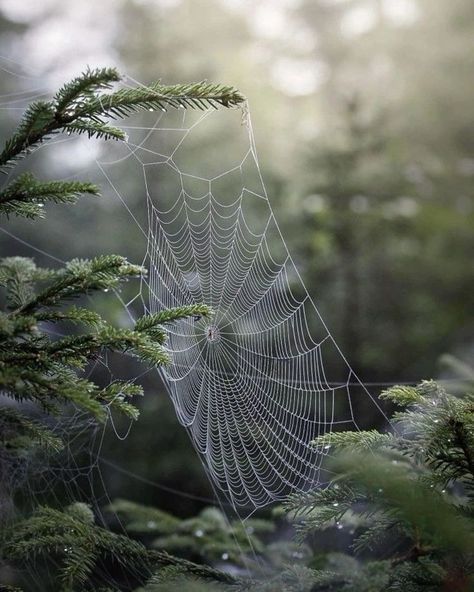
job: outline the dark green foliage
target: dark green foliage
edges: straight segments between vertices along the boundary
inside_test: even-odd
[[[244,567],[252,563],[254,553],[261,555],[268,552],[261,540],[274,531],[275,528],[271,521],[250,519],[243,524],[240,520],[229,521],[221,511],[214,507],[206,507],[195,517],[181,520],[160,510],[124,500],[116,500],[108,509],[118,515],[122,524],[131,535],[147,539],[149,547],[161,550],[165,549],[182,557],[209,564],[229,564]]]
[[[56,94],[54,98],[54,102],[59,113],[63,113],[67,109],[81,104],[86,99],[93,99],[97,91],[110,89],[114,83],[120,81],[121,77],[115,68],[102,68],[92,69],[88,68],[84,73],[64,85]]]
[[[180,519],[155,508],[119,499],[108,508],[112,516],[118,516],[120,523],[129,535],[141,541],[151,550],[156,549],[161,553],[165,549],[181,558],[212,566],[211,578],[216,581],[211,583],[209,574],[200,572],[194,567],[187,568],[185,562],[156,572],[140,592],[155,592],[181,590],[213,590],[241,592],[277,591],[298,592],[311,589],[315,582],[324,576],[320,573],[304,565],[310,556],[306,545],[296,543],[288,538],[288,522],[275,515],[275,520],[251,518],[244,520],[229,520],[217,507],[206,507],[194,518]],[[240,576],[232,580],[216,573],[215,567]]]
[[[131,354],[154,364],[166,363],[168,357],[162,346],[166,334],[157,327],[158,319],[139,319],[134,329],[115,328],[85,307],[66,307],[65,302],[73,297],[114,288],[120,283],[143,273],[141,268],[130,264],[122,257],[110,255],[90,260],[74,260],[58,271],[37,268],[32,260],[17,258],[4,259],[0,263],[0,284],[5,290],[6,311],[1,313],[0,382],[4,394],[18,401],[33,401],[45,410],[60,409],[59,403],[72,403],[92,413],[97,419],[105,420],[110,409],[117,408],[134,417],[136,413],[124,399],[141,393],[140,388],[126,383],[116,383],[104,389],[87,379],[78,377],[73,369],[81,371],[105,349]],[[51,322],[68,321],[83,325],[83,331],[62,337],[50,334],[42,323],[47,321]]]
[[[44,216],[44,202],[65,203],[74,203],[81,194],[99,195],[98,187],[91,183],[78,181],[52,181],[44,182],[38,181],[31,173],[24,173],[4,189],[0,194],[0,203],[4,214],[10,214],[21,215],[30,218],[36,218]]]
[[[6,142],[5,147],[0,156],[0,167],[11,167],[15,160],[23,156],[36,145],[57,132],[79,133],[87,133],[89,137],[124,140],[125,134],[121,129],[110,126],[104,118],[109,117],[121,117],[145,109],[165,109],[169,107],[200,108],[223,106],[228,107],[236,106],[244,102],[244,97],[232,87],[206,83],[181,84],[169,86],[156,82],[150,85],[124,89],[104,94],[99,90],[111,88],[112,84],[122,78],[114,68],[89,70],[60,89],[51,102],[39,101],[31,104],[26,111],[15,134]]]
[[[324,568],[336,572],[330,584],[313,589],[371,590],[409,590],[414,592],[441,590],[471,590],[474,583],[474,530],[473,526],[474,446],[474,398],[469,394],[461,398],[450,395],[435,382],[424,382],[416,387],[394,387],[383,393],[383,397],[408,408],[394,414],[394,433],[378,434],[374,431],[337,433],[322,438],[314,445],[334,446],[335,454],[328,466],[337,475],[329,486],[289,500],[286,505],[296,523],[301,538],[316,537],[323,531],[332,528],[351,534],[353,551],[360,558],[342,556],[334,570],[332,555],[325,557]],[[333,589],[336,581],[344,583]]]
[[[173,557],[165,552],[147,550],[141,543],[121,534],[117,534],[96,525],[94,515],[89,506],[83,503],[74,503],[62,511],[46,507],[39,507],[32,516],[25,520],[15,524],[11,531],[7,533],[7,542],[4,546],[3,552],[10,561],[26,559],[32,565],[40,559],[46,562],[60,561],[56,579],[62,591],[83,590],[92,577],[95,586],[108,583],[110,576],[106,574],[101,576],[98,567],[108,559],[118,563],[130,570],[135,566],[141,573],[141,579],[146,580],[153,570],[160,569],[164,566],[171,566],[183,573],[193,574],[197,577],[231,583],[236,581],[231,576],[205,566],[201,566],[188,561]]]
[[[63,512],[47,507],[38,508],[32,517],[15,525],[8,537],[8,541],[4,548],[5,557],[13,560],[27,557],[29,562],[41,557],[48,559],[58,558],[61,564],[58,574],[58,581],[63,590],[73,590],[77,586],[83,586],[91,574],[97,561],[106,554],[110,554],[125,563],[129,562],[142,563],[144,555],[142,545],[125,537],[114,534],[95,525],[93,515],[89,507],[84,504],[77,503],[69,507]]]
[[[175,532],[180,522],[179,519],[163,511],[156,508],[135,503],[128,500],[116,499],[107,509],[115,515],[117,515],[127,531],[133,535],[154,534],[166,534]]]

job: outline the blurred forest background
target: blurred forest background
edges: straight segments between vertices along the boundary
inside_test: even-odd
[[[0,94],[22,91],[50,92],[87,66],[112,66],[144,83],[160,78],[165,84],[205,79],[237,86],[249,99],[262,171],[282,231],[311,295],[347,358],[374,395],[382,389],[380,383],[451,377],[441,358],[448,353],[469,363],[474,347],[474,5],[471,0],[133,0],[67,2],[56,0],[0,0],[0,54],[4,70],[0,80]],[[209,482],[155,374],[143,377],[148,396],[142,401],[143,415],[123,441],[110,428],[102,444],[102,473],[107,494],[151,504],[181,515],[193,514],[203,504],[192,496],[213,497]],[[82,201],[76,208],[50,207],[46,221],[31,223],[11,220],[7,230],[60,259],[116,252],[140,263],[143,253],[134,246],[133,231],[121,205],[105,185],[103,199]],[[88,166],[107,147],[96,141],[86,149],[66,150],[54,162],[36,159],[42,177],[87,176]],[[52,261],[3,233],[0,237],[2,253],[35,256],[40,264]],[[21,113],[2,96],[1,136],[12,131]],[[103,306],[117,319],[124,315],[119,303],[104,296]],[[223,154],[231,139],[224,129],[212,139]],[[136,200],[143,199],[143,179],[136,179]],[[141,371],[132,362],[125,368],[120,371],[131,376]],[[178,497],[166,488],[178,489],[192,497]],[[117,431],[124,435],[130,426],[118,423]]]

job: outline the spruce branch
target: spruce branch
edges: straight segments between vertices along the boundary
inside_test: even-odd
[[[25,302],[33,297],[34,292],[33,287],[37,274],[37,268],[33,260],[29,258],[15,257],[0,259],[0,285],[6,288],[6,302],[7,308],[12,309],[20,306]]]
[[[113,139],[116,140],[125,140],[126,136],[125,132],[119,128],[110,125],[102,121],[94,121],[86,119],[78,119],[64,126],[63,130],[68,133],[74,133],[78,135],[87,134],[89,139],[94,137],[98,139],[107,140]]]
[[[58,131],[60,127],[55,122],[55,115],[52,103],[43,101],[39,101],[31,104],[25,112],[17,130],[5,143],[4,149],[0,154],[0,167],[11,168],[16,160],[27,153],[31,148],[41,141],[46,139]]]
[[[62,511],[46,507],[39,507],[32,516],[16,524],[9,534],[3,550],[5,556],[11,560],[28,564],[36,561],[41,557],[46,560],[51,557],[60,561],[58,580],[62,585],[61,590],[71,590],[86,583],[98,561],[106,557],[111,557],[123,564],[134,565],[142,569],[144,578],[159,566],[177,566],[185,572],[205,579],[235,584],[237,580],[230,574],[171,555],[163,551],[148,550],[140,542],[135,541],[124,535],[113,533],[95,524],[94,515],[88,505],[76,502]]]
[[[40,506],[31,517],[16,524],[9,537],[4,549],[6,556],[13,560],[25,562],[29,564],[41,557],[47,559],[51,557],[59,559],[62,564],[57,577],[63,591],[71,590],[87,581],[98,559],[113,554],[123,562],[127,561],[143,566],[146,550],[141,544],[122,535],[112,533],[95,525],[93,513],[86,504],[76,503],[62,511]]]
[[[415,387],[408,386],[402,385],[397,385],[385,390],[380,394],[380,398],[383,399],[389,400],[399,405],[404,406],[414,403],[423,401],[423,395],[420,390]]]
[[[233,87],[204,82],[166,86],[157,81],[149,85],[107,93],[101,93],[101,89],[108,89],[121,78],[116,69],[107,69],[88,70],[63,87],[51,102],[39,101],[31,104],[26,111],[15,134],[5,144],[4,150],[0,154],[0,167],[7,168],[11,167],[17,159],[25,155],[35,146],[62,131],[73,133],[87,133],[89,137],[124,139],[124,135],[121,130],[107,125],[104,117],[123,117],[138,111],[153,109],[182,108],[237,107],[245,101],[244,97]]]
[[[202,110],[211,107],[215,108],[219,106],[228,107],[235,107],[241,105],[246,99],[233,87],[204,82],[173,85],[167,86],[157,82],[150,85],[131,89],[121,89],[113,93],[98,95],[75,112],[80,117],[94,117],[105,115],[116,117],[124,117],[134,112],[151,109],[164,110],[170,107],[175,108],[197,108]]]
[[[229,573],[221,571],[205,565],[200,565],[184,559],[172,556],[164,551],[149,550],[148,555],[152,563],[158,565],[179,567],[183,573],[190,574],[206,580],[212,580],[230,584],[237,584],[238,580],[234,576]]]
[[[395,444],[395,438],[393,434],[389,433],[381,433],[376,430],[371,430],[367,431],[358,431],[335,432],[323,435],[314,440],[311,444],[316,448],[322,450],[351,448],[360,451],[369,451],[380,448],[382,446],[389,446]]]
[[[135,327],[135,331],[148,333],[156,330],[158,325],[162,325],[191,317],[198,321],[201,317],[208,317],[212,314],[211,310],[207,305],[201,304],[194,304],[177,307],[170,309],[165,309],[153,314],[143,316],[137,320]]]
[[[128,532],[137,534],[146,533],[173,534],[178,530],[180,523],[179,519],[168,513],[153,507],[136,503],[131,501],[119,498],[113,501],[105,510],[117,514]]]
[[[84,260],[76,259],[69,262],[64,269],[58,273],[54,282],[41,292],[25,302],[12,313],[16,315],[30,313],[43,306],[54,306],[67,299],[93,291],[102,290],[108,290],[117,286],[119,282],[135,277],[141,277],[144,273],[144,269],[139,266],[131,265],[125,258],[115,255],[103,255],[90,260]]]
[[[331,484],[303,495],[290,497],[285,504],[301,539],[305,540],[332,526],[343,529],[350,524],[355,537],[352,546],[356,553],[363,553],[362,563],[369,585],[375,589],[406,590],[418,592],[429,589],[450,589],[455,581],[463,583],[461,589],[470,589],[473,579],[474,536],[472,527],[474,490],[474,396],[454,397],[434,381],[425,381],[414,387],[395,386],[384,393],[384,397],[406,408],[394,414],[396,431],[390,434],[379,434],[375,431],[361,432],[340,432],[320,438],[316,441],[317,448],[331,446],[333,454],[326,456],[326,467],[335,475]],[[337,578],[347,573],[346,582],[357,589],[357,578],[346,571],[342,566],[330,584],[337,588]],[[367,570],[370,562],[375,568],[384,566],[385,578],[381,587],[377,587],[378,579]],[[367,554],[376,559],[372,562],[366,560]]]
[[[38,421],[27,417],[17,409],[10,407],[1,406],[0,409],[0,424],[2,427],[2,437],[4,445],[8,440],[8,445],[15,447],[25,443],[33,444],[51,452],[58,452],[63,449],[64,445],[63,441],[52,433],[51,430]]]
[[[360,554],[366,551],[376,551],[387,539],[392,540],[396,537],[403,536],[405,533],[400,521],[395,519],[391,519],[383,514],[372,521],[363,532],[356,537],[352,547],[356,554]]]
[[[139,357],[156,365],[166,364],[169,360],[168,356],[159,343],[153,341],[141,333],[127,329],[116,328],[109,325],[105,325],[94,333],[70,336],[65,337],[48,344],[44,353],[45,357],[61,363],[82,367],[91,358],[105,349],[124,353],[135,353]]]
[[[385,458],[381,455],[374,456],[369,463],[361,453],[346,453],[334,461],[334,467],[348,476],[350,480],[364,487],[367,491],[380,506],[380,511],[386,511],[387,504],[407,525],[413,525],[413,533],[419,537],[421,533],[427,543],[435,544],[437,548],[447,549],[458,552],[470,553],[474,552],[474,536],[468,523],[442,495],[428,487],[422,482],[414,478],[409,467],[399,464],[388,466]],[[382,495],[376,496],[379,491]]]
[[[35,218],[43,216],[43,207],[45,202],[62,203],[75,203],[81,194],[99,195],[99,188],[92,183],[77,181],[39,181],[31,173],[24,173],[0,192],[0,213],[20,215],[30,218]]]
[[[0,362],[0,383],[3,394],[19,401],[30,401],[36,403],[47,413],[51,415],[60,415],[60,403],[71,403],[86,411],[97,420],[103,422],[107,416],[106,412],[102,405],[96,400],[97,386],[88,380],[78,378],[76,374],[60,368],[45,357],[39,361],[32,355],[33,363],[26,357],[16,356],[12,353],[9,360]],[[49,369],[48,375],[44,372]],[[55,366],[59,369],[54,371]]]
[[[121,76],[115,68],[100,68],[92,69],[88,67],[84,73],[64,85],[56,94],[53,101],[56,107],[57,112],[61,114],[66,110],[77,106],[77,103],[83,101],[85,97],[90,97],[98,91],[112,88],[113,84],[121,80]]]
[[[56,310],[46,309],[36,313],[31,317],[26,317],[38,322],[43,322],[45,321],[53,323],[62,322],[69,322],[75,324],[83,324],[91,327],[98,328],[104,325],[104,321],[99,314],[86,308],[73,306],[66,310]]]
[[[470,478],[474,480],[474,440],[471,432],[466,427],[465,423],[461,420],[457,418],[450,418],[449,423],[454,433],[454,444],[461,449],[465,459],[466,467],[470,474]],[[474,405],[471,411],[471,413],[474,413]]]

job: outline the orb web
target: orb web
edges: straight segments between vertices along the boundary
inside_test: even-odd
[[[358,426],[361,412],[375,404],[348,366],[314,306],[282,237],[260,174],[250,118],[239,110],[201,112],[176,111],[142,114],[125,121],[129,142],[104,144],[61,134],[35,148],[26,165],[42,159],[52,176],[90,178],[103,186],[103,198],[95,207],[111,208],[104,237],[126,227],[128,232],[112,242],[133,262],[142,257],[150,273],[130,300],[131,285],[121,294],[113,292],[125,305],[124,325],[141,313],[203,301],[213,307],[214,317],[187,319],[167,326],[171,364],[160,371],[180,421],[188,433],[216,488],[222,491],[241,517],[293,491],[304,491],[321,480],[320,463],[329,450],[311,447],[311,440],[332,430]],[[28,409],[65,444],[59,452],[32,451],[20,459],[4,450],[0,455],[5,476],[3,488],[9,495],[21,490],[24,503],[32,507],[42,504],[64,507],[66,503],[84,500],[94,508],[97,524],[106,524],[109,495],[103,469],[107,467],[177,495],[212,504],[217,500],[199,497],[138,476],[101,456],[106,429],[84,412],[67,406],[55,420],[37,409]],[[0,96],[5,122],[12,128],[30,100],[49,97],[52,90],[44,86],[42,77],[12,70],[19,65],[0,57],[6,93]],[[44,265],[65,263],[62,251],[48,252],[26,224],[0,226],[1,232]],[[109,382],[123,378],[119,362],[106,355],[92,362],[85,375]],[[54,576],[58,564],[54,559],[50,566],[40,565],[25,576],[34,587],[38,574]],[[126,439],[131,425],[120,434],[110,412],[108,424],[119,439]],[[60,327],[47,324],[41,329],[59,337],[66,335]],[[116,578],[105,565],[101,575],[113,588]],[[129,570],[140,580],[148,566],[138,564]],[[107,155],[96,161],[98,176],[95,180],[91,155]],[[149,369],[145,369],[131,378],[138,381]],[[12,403],[1,396],[3,407]],[[125,532],[116,515],[117,527]],[[229,506],[219,498],[221,508]]]
[[[213,318],[185,319],[169,326],[167,346],[171,364],[160,370],[180,422],[186,429],[214,484],[226,495],[235,508],[251,511],[296,491],[304,491],[318,484],[321,477],[320,467],[329,447],[314,447],[312,440],[333,430],[358,428],[365,414],[381,413],[376,403],[358,380],[325,324],[305,286],[281,232],[260,171],[248,108],[243,113],[238,110],[175,111],[146,114],[154,120],[147,125],[128,125],[129,140],[118,148],[114,158],[97,163],[105,178],[146,239],[145,264],[149,272],[139,296],[147,312],[202,302],[213,308]],[[114,175],[128,166],[131,178],[142,178],[142,192],[137,197],[135,185],[125,188],[115,182]],[[216,139],[215,130],[225,130],[224,138]]]

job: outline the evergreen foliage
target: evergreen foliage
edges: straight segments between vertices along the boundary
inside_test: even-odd
[[[474,449],[474,399],[470,393],[461,398],[449,394],[436,382],[426,381],[416,387],[396,386],[382,393],[382,397],[403,408],[394,414],[391,433],[380,433],[374,430],[358,432],[338,432],[321,437],[313,445],[331,449],[326,465],[334,477],[329,485],[304,494],[291,496],[283,505],[288,517],[295,525],[301,552],[272,563],[269,544],[262,546],[261,567],[244,580],[231,585],[216,584],[221,591],[236,590],[267,592],[328,592],[332,591],[369,592],[402,591],[410,592],[471,591],[474,585],[473,473],[472,456]],[[174,569],[163,571],[151,578],[144,590],[152,592],[187,590],[198,592],[215,589]],[[146,512],[141,517],[142,525],[146,524]]]
[[[262,541],[274,532],[275,526],[270,520],[248,519],[244,524],[239,520],[229,521],[221,511],[214,507],[204,508],[197,516],[182,520],[158,509],[119,499],[109,506],[109,510],[119,516],[121,523],[130,535],[145,540],[150,548],[165,550],[200,563],[215,565],[223,565],[228,564],[244,568],[252,563],[252,557],[254,553],[262,556],[269,551]]]
[[[245,99],[233,87],[211,84],[205,82],[167,86],[157,82],[150,85],[117,90],[109,93],[102,93],[102,89],[109,89],[122,78],[114,68],[89,70],[61,88],[52,101],[38,101],[31,104],[26,111],[14,135],[6,141],[4,149],[0,154],[0,167],[11,168],[16,160],[24,156],[35,146],[60,132],[80,134],[87,133],[88,137],[125,140],[125,134],[121,129],[111,126],[105,118],[118,118],[144,109],[191,108],[201,109],[211,106],[233,107],[242,103]]]
[[[159,570],[148,581],[145,587],[136,592],[187,590],[215,590],[235,592],[267,590],[272,591],[280,590],[291,591],[301,590],[303,581],[310,581],[309,576],[319,576],[314,571],[304,566],[303,561],[309,559],[307,546],[288,539],[277,531],[284,525],[284,530],[288,530],[289,524],[278,519],[249,518],[243,522],[239,519],[229,520],[217,507],[205,507],[196,517],[181,519],[155,508],[119,499],[108,508],[112,516],[117,516],[129,535],[143,543],[150,550],[167,551],[183,559],[210,566],[227,574],[234,574],[233,580],[219,577],[213,572],[212,583],[207,572],[201,575],[196,568],[188,569],[185,562]]]
[[[92,509],[79,501],[63,509],[48,507],[30,508],[32,514],[22,518],[20,508],[14,508],[15,482],[11,475],[38,449],[45,455],[58,453],[68,444],[54,429],[54,421],[59,422],[72,410],[86,413],[93,422],[105,422],[113,410],[137,420],[138,412],[132,398],[143,394],[141,386],[130,381],[115,381],[105,386],[98,384],[86,369],[110,351],[130,355],[152,366],[166,364],[169,358],[165,347],[167,324],[186,318],[192,319],[212,314],[207,306],[198,304],[162,311],[138,318],[132,327],[116,327],[83,304],[84,297],[115,290],[123,283],[144,276],[146,270],[117,255],[102,255],[89,260],[75,259],[56,269],[38,267],[31,258],[9,257],[0,260],[0,287],[2,291],[0,317],[0,455],[2,467],[0,498],[2,509],[2,564],[31,569],[40,558],[48,565],[58,567],[55,574],[44,582],[45,589],[77,590],[98,589],[107,584],[97,568],[107,560],[119,563],[126,570],[140,564],[141,572],[136,581],[142,581],[160,566],[172,566],[205,578],[233,582],[232,576],[173,557],[163,551],[146,549],[141,543],[97,526]],[[6,142],[0,157],[0,166],[10,168],[36,146],[60,131],[105,138],[124,139],[123,131],[109,125],[107,118],[118,117],[143,109],[196,108],[239,105],[244,98],[232,88],[204,83],[168,86],[155,83],[147,87],[128,88],[104,94],[120,77],[115,69],[106,68],[87,71],[61,88],[52,100],[33,103],[26,111],[15,133]],[[99,195],[99,188],[92,183],[79,181],[39,181],[28,172],[9,180],[0,193],[0,214],[36,218],[42,216],[44,202],[73,203],[83,194]],[[52,324],[61,324],[62,334],[50,331]],[[12,582],[0,583],[0,589],[15,589]]]
[[[90,507],[83,503],[75,503],[61,511],[47,507],[39,507],[32,516],[25,520],[15,524],[11,531],[7,533],[8,542],[4,546],[4,553],[11,559],[27,560],[32,565],[40,558],[47,562],[60,561],[56,580],[63,590],[84,589],[88,583],[96,586],[109,580],[107,574],[101,575],[101,567],[108,559],[124,567],[129,571],[135,566],[141,573],[141,579],[146,580],[159,565],[171,566],[177,571],[197,577],[229,583],[237,582],[232,576],[203,565],[198,565],[186,560],[171,556],[165,551],[148,550],[141,543],[123,535],[117,534],[96,525],[94,515]]]
[[[301,538],[313,538],[334,527],[351,535],[355,556],[329,555],[323,560],[325,570],[336,572],[313,590],[407,590],[415,592],[442,590],[471,590],[474,583],[474,531],[473,527],[474,445],[474,400],[471,394],[459,398],[449,394],[438,384],[426,381],[415,387],[394,387],[382,393],[382,397],[407,408],[394,414],[394,433],[378,434],[372,431],[335,433],[321,438],[314,445],[333,446],[336,453],[329,467],[337,474],[329,487],[288,499],[287,508],[295,520]]]

